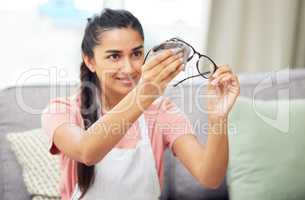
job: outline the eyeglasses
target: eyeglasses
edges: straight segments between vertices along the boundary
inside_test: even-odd
[[[188,48],[189,54],[188,59],[187,57],[186,62],[188,62],[196,55],[198,56],[196,64],[196,66],[198,73],[197,75],[190,76],[180,81],[173,85],[173,87],[176,87],[183,82],[189,79],[201,76],[202,77],[205,79],[208,79],[211,75],[215,73],[215,72],[218,68],[216,64],[211,58],[206,55],[204,55],[195,50],[193,46],[192,46],[188,43],[178,38],[172,38],[166,41],[167,42],[174,42],[179,43]],[[144,62],[151,51],[150,49],[149,51],[145,57]]]

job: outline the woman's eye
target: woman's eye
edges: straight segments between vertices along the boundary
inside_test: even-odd
[[[109,55],[107,58],[115,61],[119,59],[121,57],[117,54],[111,54],[113,55]]]
[[[140,51],[136,52],[134,52],[133,55],[135,57],[141,57],[142,56],[142,52]]]

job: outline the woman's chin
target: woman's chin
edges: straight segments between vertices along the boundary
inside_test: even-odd
[[[133,84],[129,85],[121,85],[118,87],[117,87],[115,91],[117,91],[117,93],[124,95],[126,95],[136,86]]]

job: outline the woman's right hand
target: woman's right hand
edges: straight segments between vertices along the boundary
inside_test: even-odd
[[[183,58],[183,52],[175,52],[172,50],[166,50],[158,54],[150,59],[143,65],[142,70],[142,74],[140,82],[137,86],[139,93],[141,99],[150,100],[154,100],[163,94],[169,82],[178,74],[184,69]]]

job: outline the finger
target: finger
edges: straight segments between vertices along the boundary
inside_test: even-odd
[[[145,70],[148,70],[154,67],[162,62],[171,56],[175,55],[176,53],[173,51],[169,49],[165,50],[158,54],[154,56],[150,59],[148,61],[145,65]]]
[[[176,60],[180,58],[183,58],[183,52],[180,52],[176,54],[172,56],[171,56],[163,61],[163,62],[159,64],[164,65],[166,66],[170,64]]]
[[[240,85],[238,77],[239,76],[233,75],[234,77],[234,79],[232,83],[233,86],[239,86]]]
[[[185,65],[186,64],[182,64],[177,68],[178,69],[169,75],[169,76],[162,80],[161,84],[167,84],[172,80],[184,69]]]
[[[219,79],[219,84],[221,84],[225,85],[229,83],[231,86],[239,88],[238,85],[239,87],[239,83],[237,77],[234,75],[230,75],[232,76],[224,77],[220,80]]]
[[[213,75],[214,78],[218,77],[220,74],[229,72],[233,73],[232,72],[228,65],[223,65],[219,67],[218,68]]]
[[[166,78],[172,73],[176,71],[177,70],[179,66],[183,64],[183,59],[182,58],[175,60],[175,61],[168,65],[164,68],[163,68],[161,72],[159,72],[159,74],[157,78],[157,80],[163,81]]]
[[[156,76],[156,75],[160,74],[160,73],[163,69],[167,68],[167,66],[176,61],[183,58],[183,53],[181,52],[173,56],[171,56],[169,57],[157,66],[151,69],[151,72],[152,76]]]
[[[224,73],[218,76],[218,77],[214,79],[210,79],[212,85],[214,85],[214,86],[219,84],[219,82],[222,82],[223,78],[230,79],[227,77],[233,77],[233,74],[229,72],[225,72],[227,73]]]
[[[217,97],[221,95],[221,90],[222,90],[220,86],[219,85],[215,85],[215,86],[211,84],[208,84],[208,88],[207,93],[208,96],[217,96]]]
[[[219,84],[227,85],[230,86],[231,89],[235,89],[234,88],[238,90],[239,90],[239,83],[238,79],[236,75],[229,75],[231,76],[223,77],[219,82]]]
[[[231,81],[235,80],[234,79],[233,75],[228,75],[223,77],[219,80],[220,81],[217,83],[221,84],[225,84],[224,85]]]

